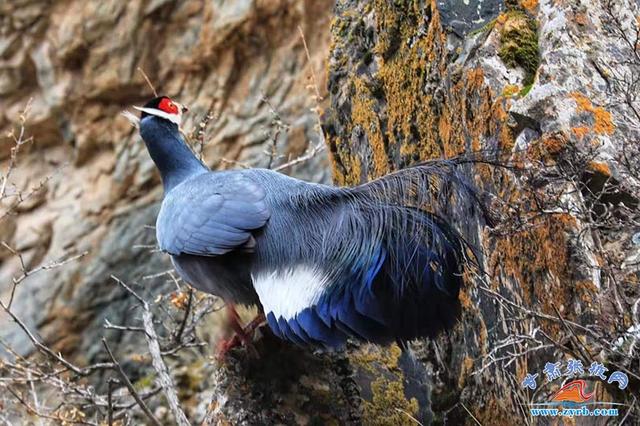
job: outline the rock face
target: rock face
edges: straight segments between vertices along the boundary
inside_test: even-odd
[[[136,131],[119,112],[154,97],[139,68],[145,71],[157,91],[168,95],[191,107],[184,128],[206,143],[202,154],[212,167],[236,167],[234,161],[266,167],[273,139],[278,141],[274,166],[301,154],[320,138],[312,73],[322,82],[328,42],[332,1],[279,0],[275,1],[76,1],[13,1],[0,3],[0,156],[5,174],[14,140],[6,134],[19,131],[21,112],[29,105],[25,128],[32,142],[22,145],[3,200],[0,239],[22,254],[28,270],[86,252],[81,259],[26,278],[18,288],[13,308],[51,347],[81,364],[105,360],[100,338],[105,335],[121,360],[145,351],[136,335],[102,329],[106,319],[117,325],[130,322],[135,301],[113,282],[111,275],[133,284],[150,300],[175,288],[166,277],[141,279],[171,268],[165,255],[152,252],[155,241],[153,226],[162,194],[159,177]],[[0,254],[0,298],[7,300],[12,277],[21,275],[20,260],[3,248]],[[288,171],[313,181],[330,181],[326,155],[321,154]],[[22,353],[33,350],[25,335],[0,313],[0,337]],[[13,209],[18,194],[31,196]],[[132,375],[142,368],[133,363],[126,368]],[[304,33],[311,61],[307,57],[300,31]],[[210,114],[206,128],[198,126]]]
[[[324,102],[323,126],[336,184],[352,186],[419,161],[477,151],[499,167],[480,164],[464,169],[502,219],[492,228],[480,218],[465,216],[466,200],[456,200],[438,213],[453,221],[478,250],[481,270],[470,268],[462,298],[464,311],[458,328],[434,342],[418,342],[413,346],[425,383],[415,384],[399,348],[358,347],[339,355],[309,353],[265,338],[257,344],[263,358],[255,362],[237,353],[221,368],[207,358],[214,350],[192,351],[185,357],[167,356],[189,420],[226,424],[415,424],[415,417],[424,423],[476,424],[512,424],[515,417],[534,424],[526,404],[548,401],[560,382],[546,383],[542,372],[546,362],[580,359],[586,367],[595,360],[630,377],[626,390],[592,379],[600,401],[629,404],[628,423],[638,421],[640,411],[633,395],[639,392],[637,332],[640,328],[637,230],[640,168],[637,164],[640,108],[635,96],[640,68],[636,35],[638,8],[632,0],[504,0],[435,1],[344,0],[332,1],[293,0],[183,1],[20,1],[0,2],[0,153],[6,173],[14,140],[4,134],[18,131],[23,109],[30,104],[25,128],[34,141],[21,146],[0,212],[0,240],[21,254],[28,270],[86,252],[79,260],[31,275],[18,286],[13,308],[48,345],[82,365],[106,359],[99,339],[106,337],[132,380],[144,385],[150,362],[137,334],[103,329],[106,318],[114,324],[139,325],[135,299],[114,283],[112,275],[132,284],[148,300],[173,291],[174,283],[161,273],[171,268],[165,256],[154,252],[154,222],[161,194],[158,176],[136,132],[119,113],[154,96],[138,67],[144,70],[157,90],[191,107],[185,127],[210,165],[220,168],[285,162],[319,140],[315,79]],[[20,259],[4,246],[0,247],[0,298],[7,300],[11,279],[21,274]],[[317,182],[332,179],[326,156],[319,155],[288,171]],[[0,337],[22,353],[33,350],[25,335],[0,314]],[[536,393],[520,385],[528,372],[539,373]],[[312,61],[307,56],[297,26],[304,32]],[[156,401],[156,415],[169,424]],[[282,158],[263,154],[275,148]],[[206,333],[218,334],[215,323]],[[103,377],[91,384],[104,387]]]
[[[639,75],[637,2],[553,1],[462,2],[418,1],[403,2],[342,0],[337,2],[328,80],[331,103],[324,120],[337,183],[354,185],[422,160],[480,151],[485,160],[510,168],[481,164],[468,168],[469,179],[488,195],[503,220],[493,229],[478,218],[461,216],[465,200],[452,200],[449,211],[435,211],[459,223],[460,230],[481,249],[480,263],[486,275],[470,276],[462,297],[464,312],[458,329],[426,347],[419,345],[428,370],[433,372],[433,387],[429,404],[435,420],[454,424],[471,423],[470,414],[483,424],[511,424],[513,418],[530,418],[527,404],[547,401],[560,384],[545,380],[544,363],[579,359],[587,368],[594,360],[628,375],[632,383],[623,392],[614,384],[596,383],[599,401],[633,401],[632,393],[638,389],[638,353],[633,338],[638,320],[638,269],[628,261],[637,256],[638,247],[632,243],[638,203],[638,162],[630,159],[638,153],[640,106],[630,85]],[[528,373],[539,373],[536,394],[521,385]],[[638,406],[632,407],[630,416],[638,416]],[[480,19],[473,18],[469,10],[478,11]]]

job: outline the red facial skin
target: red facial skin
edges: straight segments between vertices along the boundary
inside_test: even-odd
[[[158,109],[170,114],[178,114],[178,106],[172,101],[168,98],[163,98],[160,102],[158,106]]]

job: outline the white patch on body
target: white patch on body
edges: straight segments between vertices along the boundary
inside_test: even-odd
[[[260,273],[252,276],[254,287],[266,313],[272,312],[276,318],[282,317],[286,320],[292,319],[297,314],[303,310],[316,304],[329,283],[326,274],[306,265],[301,265],[284,270]]]

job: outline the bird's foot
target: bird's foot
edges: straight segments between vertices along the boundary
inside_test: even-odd
[[[253,343],[254,333],[266,320],[264,314],[260,313],[253,320],[243,327],[240,322],[240,319],[233,305],[229,305],[227,310],[231,327],[234,331],[234,335],[230,338],[221,340],[219,344],[218,344],[217,355],[218,360],[223,360],[231,349],[242,345],[244,345],[251,357],[259,358],[259,354]]]

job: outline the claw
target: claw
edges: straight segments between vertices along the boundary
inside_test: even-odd
[[[230,326],[234,331],[234,335],[229,339],[222,339],[218,345],[217,354],[217,360],[224,360],[228,352],[232,349],[239,346],[244,345],[251,356],[255,358],[259,358],[259,354],[253,343],[254,333],[259,327],[265,323],[266,319],[263,313],[259,314],[244,327],[241,325],[240,318],[235,308],[235,304],[227,304],[227,311],[228,319]]]

